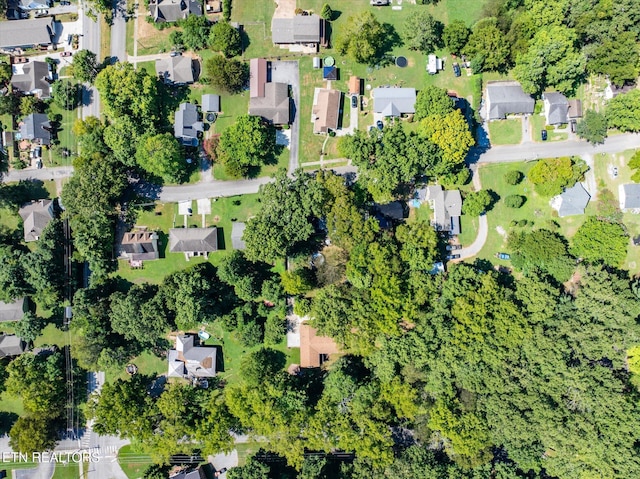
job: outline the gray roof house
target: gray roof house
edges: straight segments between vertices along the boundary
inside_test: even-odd
[[[202,111],[207,112],[212,112],[216,113],[220,112],[220,96],[216,94],[203,94],[201,99]]]
[[[157,232],[151,231],[140,230],[125,233],[121,243],[120,253],[123,258],[135,261],[150,260],[154,260],[159,258],[158,240],[159,238]]]
[[[556,92],[546,92],[541,95],[544,103],[544,110],[547,125],[553,125],[564,124],[568,122],[569,101],[563,94]]]
[[[163,22],[175,22],[179,20],[187,18],[190,14],[201,16],[203,13],[202,6],[202,2],[195,0],[150,0],[149,5],[150,14],[153,18],[154,22],[158,23]]]
[[[199,117],[199,113],[196,105],[189,103],[181,103],[178,110],[176,111],[174,121],[174,135],[183,145],[190,146],[198,146],[198,133],[203,132],[203,124]]]
[[[192,83],[195,81],[193,62],[192,58],[187,56],[178,55],[169,57],[169,58],[156,60],[155,66],[157,75],[167,84],[171,84],[182,85]]]
[[[175,349],[168,350],[168,377],[214,377],[216,374],[216,359],[217,347],[206,347],[196,344],[194,335],[184,335],[176,337],[176,344]]]
[[[432,224],[437,231],[443,231],[448,232],[452,235],[457,235],[461,233],[460,225],[460,221],[462,201],[461,195],[459,190],[443,190],[441,185],[427,187],[427,192],[426,199],[429,201],[434,213]]]
[[[633,184],[623,184],[619,185],[619,197],[620,209],[625,212],[640,212],[640,184],[631,183]]]
[[[24,315],[28,308],[28,303],[24,297],[18,299],[11,303],[7,303],[0,301],[0,322],[4,322],[19,321]]]
[[[19,213],[23,221],[24,239],[26,242],[37,241],[45,228],[54,218],[54,209],[53,201],[45,199],[41,199],[25,204],[19,209]]]
[[[217,228],[175,228],[169,230],[169,252],[182,252],[187,260],[195,256],[202,256],[207,257],[208,253],[217,251],[218,247],[217,236]]]
[[[15,48],[25,48],[36,47],[42,45],[51,45],[55,31],[53,21],[53,17],[45,17],[26,20],[6,21],[0,22],[0,50],[11,50]]]
[[[260,97],[251,97],[249,104],[249,115],[260,116],[276,125],[288,124],[290,121],[290,109],[289,86],[285,83],[268,82],[264,84],[264,96]]]
[[[590,200],[590,196],[581,183],[577,182],[573,187],[565,189],[565,190],[562,194],[558,196],[556,201],[552,200],[552,204],[556,204],[559,218],[568,216],[584,214],[584,211]]]
[[[51,142],[51,131],[50,133],[51,126],[48,118],[46,114],[34,113],[25,118],[20,126],[20,132],[22,139],[26,139],[42,145],[49,145]]]
[[[0,337],[0,358],[17,356],[23,353],[26,349],[26,345],[24,341],[19,337],[15,335],[10,335],[2,334]]]
[[[31,94],[36,96],[41,99],[48,99],[51,95],[51,84],[47,81],[51,79],[48,63],[40,61],[33,61],[28,63],[14,64],[12,67],[12,77],[10,82],[14,90],[17,90],[24,94]]]
[[[372,91],[374,102],[374,112],[381,114],[385,117],[398,117],[404,114],[415,113],[416,90],[413,88],[376,88]]]
[[[242,222],[233,222],[231,236],[232,246],[234,250],[244,250],[246,247],[245,241],[243,240],[243,236],[246,226],[246,224]]]
[[[509,114],[533,114],[535,103],[534,99],[523,91],[519,82],[513,81],[496,81],[487,83],[485,99],[486,115],[488,120],[503,119]]]
[[[319,44],[324,42],[324,20],[314,13],[313,15],[296,15],[292,18],[273,18],[271,26],[272,40],[274,44]]]
[[[202,467],[199,466],[198,468],[189,471],[183,470],[176,474],[170,477],[169,479],[206,479],[207,477]]]

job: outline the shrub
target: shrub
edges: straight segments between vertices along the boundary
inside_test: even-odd
[[[519,208],[525,203],[526,199],[525,197],[518,195],[510,195],[505,198],[505,205],[510,208]]]
[[[511,185],[515,185],[519,184],[522,180],[524,176],[522,172],[518,170],[511,170],[513,171],[508,171],[504,176],[504,180],[507,184]]]

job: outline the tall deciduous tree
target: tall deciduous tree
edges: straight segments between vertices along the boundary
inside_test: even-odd
[[[405,23],[403,33],[403,38],[406,46],[413,50],[418,50],[425,54],[432,53],[442,46],[442,37],[443,27],[442,23],[434,19],[433,16],[425,11],[419,11],[410,17]]]
[[[442,161],[448,165],[450,170],[454,170],[458,167],[464,164],[468,151],[475,143],[468,124],[460,110],[454,110],[442,117],[438,116],[429,116],[422,120],[420,126],[420,130],[424,136],[439,147],[442,152]]]
[[[444,26],[443,35],[443,40],[446,47],[453,54],[458,54],[462,52],[466,44],[471,33],[470,29],[467,26],[463,20],[454,20]]]
[[[135,158],[139,166],[152,175],[162,178],[165,182],[174,183],[178,183],[186,180],[187,170],[187,163],[184,157],[182,149],[174,136],[169,133],[164,133],[145,137],[139,142]]]
[[[619,266],[626,256],[629,240],[621,224],[602,220],[595,217],[589,217],[579,228],[572,240],[572,250],[575,255],[588,261],[594,262],[601,261],[610,266]]]
[[[211,28],[210,37],[210,44],[212,49],[223,53],[227,57],[231,57],[239,55],[242,51],[242,41],[240,33],[237,28],[234,27],[225,21],[219,21]]]
[[[576,127],[576,132],[580,138],[584,139],[593,144],[599,144],[604,143],[604,141],[607,136],[607,119],[605,114],[597,112],[594,110],[587,110],[582,118],[578,123]]]
[[[80,50],[73,55],[73,59],[71,67],[71,73],[74,78],[82,82],[86,82],[93,83],[99,71],[99,65],[95,53],[89,50]]]
[[[509,53],[509,44],[503,32],[499,29],[495,18],[486,18],[479,21],[473,28],[463,52],[467,55],[476,60],[475,64],[482,67],[481,70],[492,71],[506,70]]]
[[[636,132],[640,131],[640,90],[633,90],[627,93],[619,95],[610,100],[607,105],[606,110],[607,121],[609,126],[624,132]]]
[[[446,116],[454,110],[453,99],[448,95],[446,90],[437,86],[429,85],[418,92],[415,105],[415,114],[414,119],[417,121],[432,115],[442,117]]]
[[[249,70],[246,64],[234,59],[228,59],[221,55],[215,55],[205,61],[205,72],[212,85],[219,90],[233,94],[238,93],[245,87],[249,78]]]
[[[227,172],[236,177],[248,176],[252,167],[258,167],[274,160],[275,150],[275,130],[273,126],[263,121],[259,116],[242,115],[231,126],[224,130],[221,136],[218,151],[218,159],[224,165]]]
[[[379,60],[384,53],[385,37],[385,28],[370,11],[365,11],[360,13],[350,16],[340,30],[335,42],[336,49],[343,55],[347,55],[358,63],[372,64]]]
[[[65,79],[61,79],[54,83],[52,90],[54,102],[60,107],[66,110],[72,110],[78,106],[80,102],[80,87],[77,83],[73,83]]]
[[[182,42],[186,49],[195,51],[206,48],[209,41],[210,24],[208,18],[204,15],[189,15],[178,23],[182,28]]]

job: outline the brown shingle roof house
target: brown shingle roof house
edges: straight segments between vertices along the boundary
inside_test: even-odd
[[[337,90],[317,89],[316,101],[313,106],[312,115],[314,126],[314,133],[327,133],[331,130],[337,130],[338,124],[341,96],[341,92]]]
[[[331,355],[341,352],[334,340],[328,337],[318,336],[316,329],[305,323],[300,325],[300,366],[307,368],[320,367],[324,362],[328,361]]]
[[[177,228],[169,230],[169,248],[170,252],[183,252],[187,260],[192,257],[197,256],[209,257],[207,253],[217,251],[218,247],[217,238],[217,228]]]
[[[176,338],[176,347],[168,351],[168,377],[214,377],[216,374],[216,360],[217,348],[210,346],[203,346],[196,344],[194,335],[181,335]]]

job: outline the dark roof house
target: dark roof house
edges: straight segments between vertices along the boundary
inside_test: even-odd
[[[640,184],[631,183],[633,184],[623,184],[619,185],[619,197],[620,209],[626,212],[629,211],[640,211]]]
[[[415,113],[416,91],[414,88],[376,88],[372,91],[374,103],[374,112],[380,114],[384,117],[398,117],[405,114]]]
[[[509,114],[533,114],[535,103],[534,99],[523,91],[519,82],[513,81],[496,81],[487,83],[485,99],[486,111],[487,120],[504,119]]]
[[[24,94],[31,94],[36,96],[41,99],[46,99],[50,98],[51,90],[49,66],[46,62],[38,61],[27,62],[29,63],[13,64],[12,71],[11,84],[14,90],[17,90]]]
[[[20,134],[23,139],[29,140],[42,145],[49,145],[51,142],[51,125],[46,114],[34,113],[24,118],[24,119],[20,126]]]
[[[566,189],[562,194],[557,197],[557,206],[558,216],[561,217],[584,214],[585,209],[589,202],[590,196],[581,183],[577,182],[573,187]]]
[[[342,93],[337,90],[320,89],[318,88],[314,97],[314,104],[312,110],[312,116],[314,125],[313,129],[314,133],[327,133],[331,130],[335,130],[338,128],[340,105]]]
[[[216,113],[220,112],[220,96],[216,94],[203,94],[202,96],[201,103],[202,111],[207,112],[212,112]]]
[[[292,18],[273,18],[271,26],[272,40],[274,44],[319,44],[324,42],[324,20],[314,13],[313,15],[296,15]]]
[[[179,20],[187,18],[191,14],[200,16],[203,14],[201,1],[195,0],[150,0],[149,5],[150,14],[153,18],[154,22],[158,23],[163,22],[175,22]]]
[[[157,233],[153,231],[138,230],[140,231],[126,232],[122,240],[120,250],[121,256],[127,259],[135,261],[150,260],[154,260],[159,258],[158,240],[159,238]]]
[[[24,239],[26,242],[37,241],[45,228],[54,217],[54,205],[52,200],[42,199],[41,200],[33,201],[22,206],[19,210],[19,214],[23,221]]]
[[[55,33],[53,17],[44,17],[25,20],[7,21],[0,22],[0,49],[10,50],[14,48],[27,48],[36,47],[42,45],[51,45],[53,37]]]
[[[568,117],[569,103],[567,99],[563,94],[556,92],[546,92],[542,94],[545,111],[545,116],[547,125],[551,125],[566,124],[568,121]]]
[[[233,222],[232,227],[232,231],[231,236],[232,246],[234,250],[242,250],[246,249],[246,245],[243,239],[243,235],[246,227],[246,224],[242,222]]]
[[[462,201],[461,195],[459,190],[445,190],[439,185],[427,187],[427,192],[426,199],[429,201],[434,213],[432,224],[437,231],[443,231],[448,232],[453,235],[457,235],[461,233],[460,225],[460,221]]]
[[[157,60],[155,66],[157,75],[167,84],[172,84],[181,85],[193,83],[195,80],[193,64],[192,58],[187,56],[179,55]]]
[[[250,98],[249,107],[249,114],[262,117],[276,125],[288,124],[290,121],[290,109],[289,86],[284,83],[279,83],[269,82],[264,85],[264,96]]]
[[[0,322],[4,322],[19,321],[24,315],[24,314],[28,309],[28,303],[23,296],[15,301],[10,303],[6,303],[0,300]]]
[[[203,131],[203,124],[199,117],[199,113],[196,105],[189,103],[181,103],[178,110],[175,114],[174,123],[174,135],[183,145],[192,146],[197,146],[198,142],[198,134]]]
[[[581,100],[577,99],[570,99],[568,103],[569,103],[568,116],[571,119],[582,118],[583,114],[582,104]]]
[[[326,80],[330,80],[334,81],[338,80],[338,68],[334,66],[324,66],[323,69],[323,79]]]
[[[23,353],[26,349],[26,345],[24,341],[19,337],[15,335],[2,334],[0,337],[0,358],[17,356]]]
[[[216,360],[217,348],[209,346],[202,346],[196,343],[196,336],[192,335],[185,335],[176,337],[176,344],[175,349],[168,350],[168,377],[214,377],[216,374]]]
[[[169,252],[182,252],[187,260],[195,256],[202,256],[207,257],[208,253],[217,251],[218,247],[217,238],[217,228],[177,228],[169,230]]]

